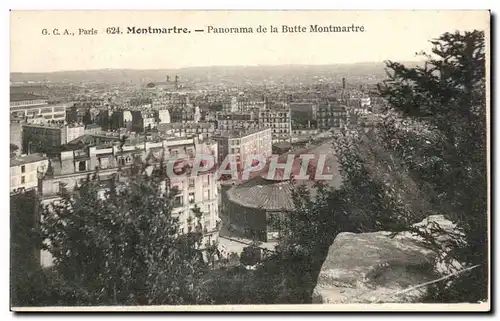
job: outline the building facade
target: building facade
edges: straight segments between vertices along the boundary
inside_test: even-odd
[[[336,105],[328,104],[320,105],[318,109],[317,116],[317,120],[318,128],[325,130],[336,128],[341,128],[346,124],[347,120],[347,111],[345,106]]]
[[[291,113],[292,125],[293,128],[310,128],[312,124],[316,118],[317,108],[317,104],[310,102],[293,102],[289,104]]]
[[[30,123],[45,123],[49,121],[64,121],[66,118],[66,109],[73,105],[71,103],[53,104],[49,104],[48,99],[38,96],[30,94],[11,94],[10,101],[10,111],[11,117],[23,119]]]
[[[267,109],[259,112],[259,117],[258,121],[261,128],[270,128],[272,131],[272,137],[273,143],[280,142],[291,142],[292,133],[291,120],[291,115],[290,108],[283,108]]]
[[[17,146],[16,155],[20,155],[22,150],[22,128],[23,122],[19,120],[11,120],[10,125],[10,144]]]
[[[252,112],[234,112],[236,113],[218,112],[216,116],[217,129],[222,131],[245,130],[250,130],[259,128],[259,123],[257,119]]]
[[[157,127],[158,122],[157,121],[157,115],[152,111],[143,111],[135,110],[130,112],[132,116],[132,120],[126,128],[130,130],[136,132],[143,132],[148,131]]]
[[[28,190],[37,188],[39,175],[44,175],[48,167],[48,158],[42,154],[31,154],[17,157],[10,160],[10,192],[12,193],[21,189]]]
[[[23,124],[22,129],[22,150],[24,154],[39,153],[51,154],[58,153],[60,150],[61,146],[85,134],[85,126],[82,124],[63,124],[58,123],[56,124]]]
[[[214,136],[215,128],[214,123],[210,122],[201,122],[199,123],[162,123],[158,124],[157,128],[159,132],[170,135],[181,137],[187,137],[195,135],[197,136],[201,135],[205,139],[210,139]]]
[[[214,137],[218,145],[218,159],[222,162],[229,155],[234,155],[239,170],[242,169],[248,156],[253,155],[262,155],[266,158],[270,157],[272,153],[272,136],[270,127],[265,129],[260,129],[236,132],[225,132],[220,135]]]

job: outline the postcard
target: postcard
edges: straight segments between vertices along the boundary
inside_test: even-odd
[[[490,11],[479,11],[285,11],[31,11],[13,10],[10,14],[10,286],[11,311],[490,311],[490,242]]]

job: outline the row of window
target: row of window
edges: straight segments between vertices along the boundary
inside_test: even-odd
[[[174,197],[174,207],[180,207],[184,206],[185,202],[185,198],[183,194],[179,194]],[[195,194],[195,192],[188,192],[187,204],[192,204],[196,203]],[[210,189],[207,189],[203,191],[203,197],[202,201],[206,201],[210,200]]]
[[[286,129],[277,130],[279,129],[277,129],[273,129],[273,133],[280,133],[287,134],[290,132]]]
[[[347,114],[344,112],[318,112],[317,115],[317,117],[332,116],[344,116],[344,118]]]
[[[284,112],[280,112],[276,114],[275,113],[271,113],[261,112],[260,116],[262,117],[260,118],[264,117],[268,118],[273,117],[277,118],[278,117],[287,117],[288,115],[288,113]]]
[[[24,100],[22,101],[16,101],[10,102],[10,106],[17,106],[32,105],[45,104],[48,102],[45,100]]]
[[[264,119],[260,119],[259,123],[287,123],[291,120],[288,118],[268,118]]]

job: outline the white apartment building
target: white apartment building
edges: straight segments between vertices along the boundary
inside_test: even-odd
[[[163,109],[158,111],[159,119],[159,123],[169,123],[171,122],[170,113],[168,109]]]
[[[10,160],[10,193],[17,191],[15,190],[23,189],[27,190],[37,188],[38,184],[38,175],[44,175],[48,167],[48,158],[41,154],[31,154],[29,155],[23,155]]]
[[[243,131],[224,132],[219,135],[214,137],[218,144],[218,158],[222,161],[229,155],[234,155],[237,164],[240,169],[242,169],[248,156],[255,155],[261,155],[266,158],[271,156],[272,152],[272,135],[270,127],[263,129],[258,129]]]
[[[273,143],[282,142],[291,142],[292,134],[291,117],[291,113],[290,108],[278,108],[274,109],[261,110],[259,113],[259,117],[258,121],[261,128],[271,128],[272,132],[272,137]]]

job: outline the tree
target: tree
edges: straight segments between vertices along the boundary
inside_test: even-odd
[[[256,276],[267,284],[270,292],[266,294],[269,303],[295,303],[300,304],[311,303],[313,292],[319,272],[329,247],[338,233],[351,230],[348,219],[345,213],[340,196],[340,191],[335,191],[325,184],[317,183],[314,187],[296,184],[292,194],[294,202],[295,211],[284,216],[283,220],[277,223],[281,226],[279,241],[274,252],[266,256],[261,265],[255,272]]]
[[[10,153],[11,157],[15,156],[15,154],[19,148],[17,145],[10,143]]]
[[[63,285],[60,289],[66,299],[62,304],[88,305],[141,305],[164,304],[195,304],[206,300],[200,288],[199,281],[208,269],[201,252],[202,233],[200,228],[199,211],[193,213],[196,217],[189,220],[187,233],[183,233],[178,217],[172,214],[173,200],[176,190],[165,189],[164,178],[156,173],[152,177],[139,174],[128,178],[127,182],[121,183],[115,179],[108,182],[106,186],[96,177],[89,179],[80,186],[75,193],[62,192],[62,199],[43,210],[41,227],[45,241],[45,247],[54,257],[54,269],[60,278]],[[102,194],[103,186],[107,190]]]
[[[35,217],[36,209],[36,200],[34,191],[17,193],[10,196],[10,214],[11,234],[10,265],[11,291],[11,301],[13,306],[23,306],[34,305],[45,297],[44,288],[40,286],[39,278],[43,276],[39,268],[39,258],[37,255],[37,249],[38,241],[36,230],[36,221]]]
[[[261,259],[261,250],[259,247],[253,246],[249,246],[244,248],[242,253],[241,254],[240,260],[241,264],[248,266],[253,266],[259,263]]]
[[[471,32],[446,33],[431,42],[434,47],[431,55],[423,53],[428,59],[424,68],[406,68],[400,64],[388,62],[388,66],[392,73],[390,81],[380,86],[381,95],[388,100],[390,104],[404,115],[412,119],[416,118],[424,120],[439,138],[436,143],[419,151],[408,142],[412,136],[402,140],[400,151],[407,152],[407,164],[419,179],[427,184],[428,188],[434,191],[436,207],[457,225],[457,229],[464,234],[464,238],[456,241],[447,257],[461,263],[463,267],[479,265],[478,268],[460,276],[449,286],[444,286],[437,298],[444,301],[463,301],[474,302],[487,299],[488,278],[487,213],[487,177],[486,104],[485,51],[484,32],[475,30]]]
[[[340,137],[336,146],[343,175],[344,201],[352,216],[365,224],[360,230],[373,230],[410,231],[423,236],[434,250],[446,258],[448,272],[453,270],[457,263],[463,268],[478,266],[448,282],[437,283],[430,291],[432,297],[426,298],[432,302],[474,302],[487,299],[488,270],[487,223],[486,111],[485,78],[484,33],[480,31],[446,33],[431,42],[433,46],[432,54],[420,53],[428,59],[424,65],[410,68],[396,62],[387,62],[388,79],[378,86],[380,94],[388,103],[382,126],[365,135],[355,130],[350,130]],[[456,232],[452,235],[448,232],[450,243],[446,249],[442,249],[433,235],[413,228],[412,224],[431,214],[442,214],[456,225]],[[434,230],[445,232],[440,226],[433,226]]]

